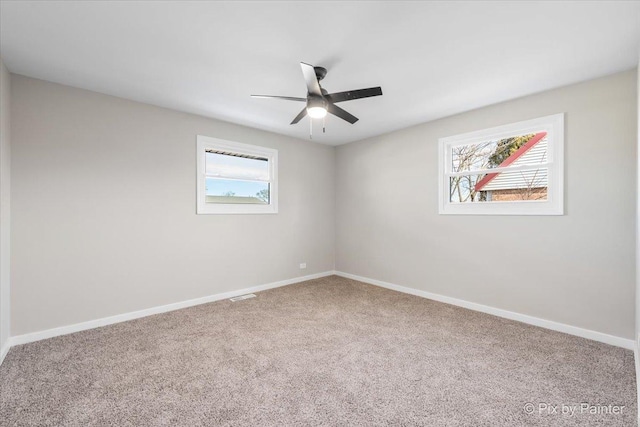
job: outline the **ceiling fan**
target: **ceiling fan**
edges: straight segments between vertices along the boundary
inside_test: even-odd
[[[358,99],[382,95],[381,87],[375,87],[364,89],[354,90],[329,94],[325,89],[321,87],[320,82],[327,74],[327,70],[324,67],[314,66],[301,62],[302,71],[306,84],[308,93],[306,98],[283,96],[257,95],[250,95],[255,98],[268,98],[302,102],[306,102],[306,107],[292,120],[291,125],[298,123],[304,117],[308,114],[312,118],[323,118],[330,113],[352,124],[358,121],[358,118],[341,108],[335,105],[336,103]]]

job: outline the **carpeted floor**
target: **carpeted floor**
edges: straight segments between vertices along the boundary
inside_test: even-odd
[[[239,302],[222,301],[11,348],[0,370],[0,425],[232,426],[346,425],[453,426],[637,426],[634,357],[630,351],[333,276],[262,292],[257,297]],[[588,414],[594,407],[580,409],[580,405],[624,405],[620,414]]]

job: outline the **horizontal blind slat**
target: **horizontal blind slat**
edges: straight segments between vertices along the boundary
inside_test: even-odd
[[[207,149],[206,152],[208,153],[224,155],[235,157],[246,158],[256,160],[264,161],[268,161],[268,158],[257,156],[247,154],[231,152],[211,149]]]

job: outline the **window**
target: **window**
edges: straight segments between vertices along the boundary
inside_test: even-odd
[[[439,189],[439,214],[490,214],[513,215],[563,215],[563,170],[564,114],[559,114],[470,133],[439,139],[440,182]]]
[[[277,150],[218,139],[199,135],[197,139],[197,166],[198,170],[197,185],[197,214],[244,214],[277,213]]]

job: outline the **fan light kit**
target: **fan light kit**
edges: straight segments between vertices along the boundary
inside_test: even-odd
[[[325,107],[307,107],[307,111],[309,116],[312,118],[323,118],[327,115],[327,111]]]
[[[259,95],[250,95],[255,98],[268,98],[302,102],[306,102],[306,107],[292,120],[291,125],[298,123],[304,116],[309,115],[309,118],[324,119],[328,112],[352,124],[358,121],[358,118],[352,115],[334,104],[340,102],[382,95],[381,87],[375,87],[364,89],[341,92],[329,94],[326,90],[321,87],[319,82],[326,76],[327,72],[326,68],[310,65],[302,62],[300,63],[307,88],[307,98],[283,96]],[[312,121],[310,121],[310,139],[312,136]],[[324,123],[323,119],[323,132],[325,132]]]
[[[307,103],[307,107],[306,107],[308,115],[312,118],[324,118],[327,113],[327,103],[323,98],[316,97],[308,99]]]

